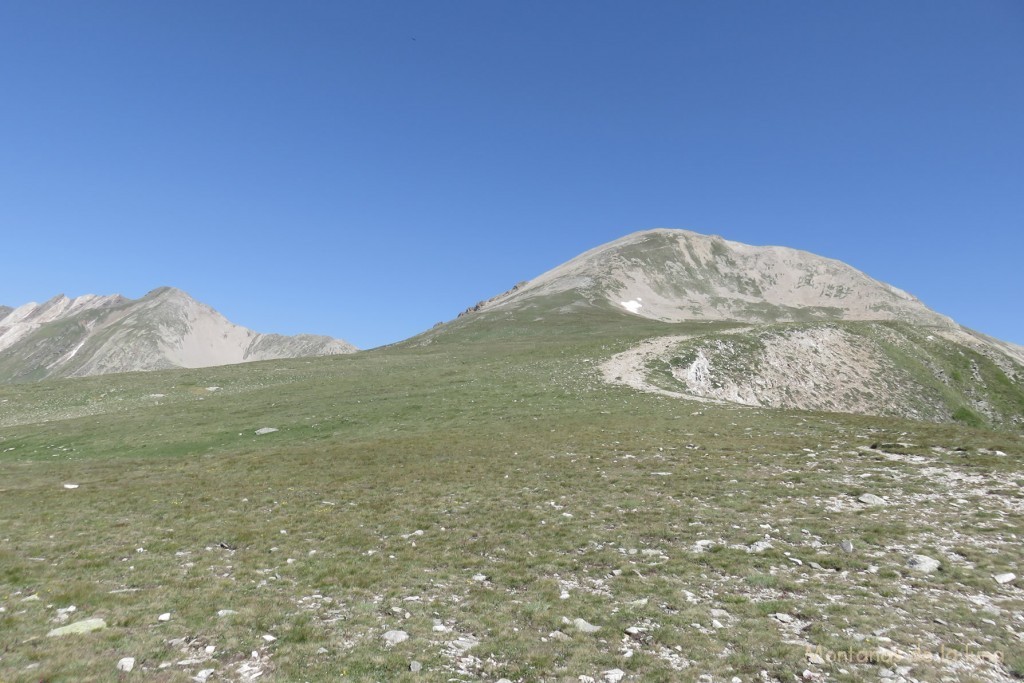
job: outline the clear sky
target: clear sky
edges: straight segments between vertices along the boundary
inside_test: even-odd
[[[920,297],[928,305],[977,330],[1024,344],[1024,3],[1013,1],[689,2],[566,0],[343,2],[5,0],[0,6],[0,303],[15,305],[63,293],[121,293],[135,298],[160,285],[178,286],[243,325],[265,332],[331,334],[366,348],[408,337],[598,244],[647,227],[687,228],[749,243],[786,245],[839,259]]]

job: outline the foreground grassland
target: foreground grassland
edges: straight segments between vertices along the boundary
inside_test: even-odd
[[[647,336],[682,328],[652,325],[627,331],[562,329],[555,334],[436,342],[342,357],[282,361],[207,370],[136,374],[0,388],[0,681],[375,680],[610,680],[677,681],[833,680],[1001,681],[1024,677],[1024,580],[1000,584],[993,575],[1020,573],[1024,535],[1024,440],[1011,434],[885,419],[692,403],[601,384],[597,362]],[[48,631],[89,618],[103,618],[105,630],[48,638]],[[915,572],[906,561],[919,553],[942,563],[934,573]],[[388,631],[403,631],[409,639],[387,646]],[[130,674],[115,668],[125,656],[136,659]],[[881,505],[859,502],[865,492],[883,498]]]

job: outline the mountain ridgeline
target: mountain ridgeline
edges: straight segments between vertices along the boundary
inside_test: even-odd
[[[31,303],[16,308],[0,307],[0,382],[20,382],[56,377],[72,377],[122,372],[205,367],[261,360],[346,353],[357,350],[350,343],[324,336],[310,335],[287,336],[258,333],[231,323],[216,311],[174,288],[162,287],[136,300],[116,295],[106,296],[86,295],[71,299],[62,295],[41,304]]]

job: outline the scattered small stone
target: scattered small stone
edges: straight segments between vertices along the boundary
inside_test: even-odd
[[[409,634],[404,631],[398,630],[390,630],[383,634],[383,638],[387,646],[393,646],[403,642],[409,639]]]
[[[480,582],[484,582],[488,581],[488,577],[486,575],[482,574],[476,574],[472,577],[473,581]]]
[[[216,669],[204,669],[197,673],[197,675],[192,679],[198,683],[205,683],[214,673]]]
[[[320,655],[329,654],[329,650],[328,649],[324,647],[320,647],[319,649],[318,647],[317,654]]]
[[[65,483],[64,485],[63,483],[63,488],[68,489],[75,489],[79,488],[79,484],[73,483]]]
[[[158,621],[163,622],[167,622],[171,619],[171,615],[168,611],[168,613],[163,613],[158,616]]]
[[[884,499],[874,494],[869,493],[865,493],[858,497],[858,501],[864,504],[873,506],[880,505],[885,505],[886,503]]]
[[[238,612],[234,610],[228,609],[222,609],[217,612],[217,616],[222,618],[228,616],[238,614]]]
[[[256,430],[255,433],[257,435],[264,435],[280,431],[276,428],[268,427],[264,427]]]
[[[549,633],[548,637],[554,640],[565,642],[566,641],[570,641],[571,637],[567,634],[559,630]]]
[[[116,669],[123,672],[131,672],[135,665],[136,660],[132,657],[124,657],[117,662]]]
[[[581,632],[590,634],[598,632],[601,627],[592,624],[581,618],[575,618],[572,623],[577,630]]]
[[[769,541],[765,540],[755,542],[748,547],[747,552],[754,553],[761,553],[773,547]]]
[[[422,669],[422,665],[420,662],[413,660],[415,661],[410,662],[409,668],[410,672],[415,673],[419,673]]]
[[[809,663],[818,666],[824,666],[826,662],[820,655],[814,652],[807,652],[806,656]]]
[[[843,540],[840,546],[843,552],[848,553],[852,553],[854,550],[854,546],[851,540]]]
[[[270,634],[265,634],[261,637],[265,642],[270,643],[276,641],[277,639],[276,637]]]
[[[1013,573],[1003,573],[992,576],[996,582],[1001,585],[1007,584],[1012,582],[1018,577]]]
[[[102,618],[91,618],[54,629],[47,634],[48,637],[56,637],[75,634],[81,634],[104,629],[108,626]]]
[[[925,555],[912,555],[907,562],[907,566],[912,570],[922,573],[929,574],[939,569],[941,563],[935,559]]]
[[[724,624],[718,620],[713,618],[712,623],[712,627],[716,629],[720,629],[725,628]]]
[[[782,623],[788,624],[794,621],[793,617],[788,614],[784,613],[776,613],[771,615],[777,620]]]
[[[604,680],[608,683],[618,683],[624,679],[626,673],[621,670],[616,668],[603,672],[603,676]]]

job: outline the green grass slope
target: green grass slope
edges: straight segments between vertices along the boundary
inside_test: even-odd
[[[920,680],[1004,681],[1023,674],[1024,599],[1019,580],[1001,585],[992,576],[1020,570],[1024,532],[1024,439],[1011,433],[895,419],[694,403],[607,385],[598,378],[597,362],[654,334],[691,332],[708,326],[623,323],[622,316],[598,309],[545,324],[528,319],[509,329],[500,317],[458,322],[389,349],[350,355],[194,370],[128,374],[0,387],[0,681],[223,680],[333,681],[572,680],[620,669],[628,681],[790,681],[807,675],[838,681],[876,680],[883,673]],[[90,617],[103,618],[108,628],[87,634],[47,638],[49,630]],[[924,575],[906,566],[913,553],[940,560],[939,571]],[[131,675],[115,670],[122,657],[136,658]],[[388,631],[404,631],[409,639],[388,647]],[[882,497],[880,506],[857,501],[865,492]],[[938,654],[974,653],[956,661]]]

